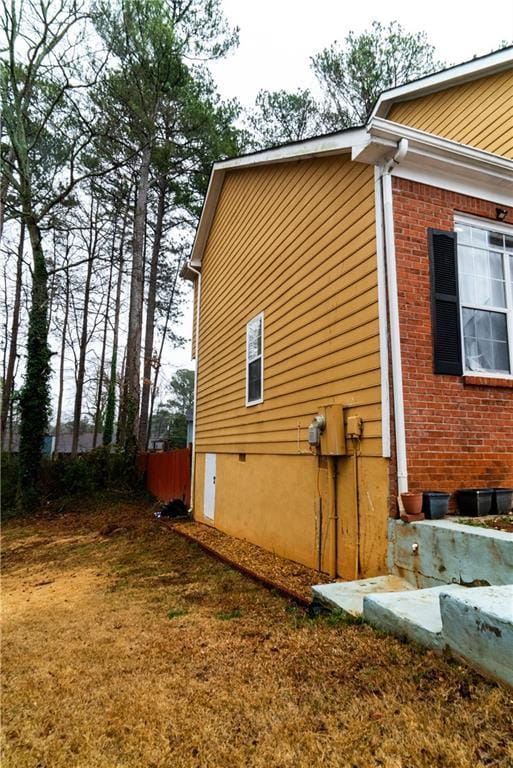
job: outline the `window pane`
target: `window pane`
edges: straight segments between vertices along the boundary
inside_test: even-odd
[[[475,312],[475,327],[476,329],[475,334],[477,338],[482,339],[492,339],[491,318],[491,313],[487,312]]]
[[[488,231],[473,226],[472,231],[472,245],[482,245],[486,246],[488,243]]]
[[[490,245],[496,247],[503,248],[504,241],[504,237],[501,233],[489,232],[488,235],[488,241]]]
[[[474,249],[474,275],[482,277],[489,277],[488,259],[488,252],[478,249]]]
[[[458,244],[465,243],[470,245],[471,239],[471,229],[469,226],[461,225],[456,225],[455,229],[457,233],[458,240]]]
[[[248,327],[248,358],[250,361],[261,354],[261,318],[256,318],[255,320],[251,321]]]
[[[467,338],[476,337],[475,317],[476,311],[468,309],[463,309],[463,327],[464,337]]]
[[[458,264],[460,272],[473,273],[473,252],[471,248],[467,246],[463,245],[458,247]]]
[[[494,342],[494,370],[510,373],[509,357],[509,353],[508,344],[505,342]]]
[[[493,344],[491,341],[478,338],[477,341],[477,352],[479,364],[479,368],[483,370],[494,370],[493,359]]]
[[[506,314],[463,308],[463,327],[466,367],[472,371],[486,370],[504,372],[510,372],[509,365],[509,355],[507,339],[507,325]]]
[[[505,286],[503,281],[493,280],[490,283],[491,291],[489,305],[496,307],[506,307],[505,292]]]
[[[507,250],[513,250],[513,237],[507,236],[505,236],[505,246]]]
[[[468,274],[460,275],[460,279],[461,301],[465,304],[473,304],[477,303],[476,301],[475,284],[475,280],[473,276]]]
[[[262,394],[261,387],[261,358],[259,358],[249,363],[248,368],[248,401],[250,402],[261,399]]]
[[[502,254],[497,252],[490,252],[489,256],[490,260],[490,268],[489,273],[492,278],[500,279],[504,279],[503,270],[503,261]]]

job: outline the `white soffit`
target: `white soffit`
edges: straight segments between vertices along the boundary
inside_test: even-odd
[[[393,174],[401,177],[509,206],[513,206],[513,161],[506,158],[416,129],[379,118],[375,118],[369,123],[366,143],[352,148],[352,160],[376,164],[384,164],[394,156],[399,141],[404,138],[408,140],[408,151],[405,158],[393,168]]]
[[[418,98],[433,93],[511,68],[513,64],[513,47],[509,47],[493,53],[427,76],[401,86],[386,91],[381,94],[370,116],[370,121],[375,117],[385,117],[393,104]]]

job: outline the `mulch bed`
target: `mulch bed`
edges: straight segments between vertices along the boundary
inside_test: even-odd
[[[199,544],[202,548],[270,587],[274,588],[306,605],[312,602],[311,585],[331,582],[327,575],[269,552],[249,542],[232,537],[214,528],[194,521],[172,522],[166,520],[165,524],[172,530]]]
[[[508,516],[487,517],[489,518],[469,519],[459,520],[456,522],[460,522],[463,524],[508,532],[513,532],[513,515],[506,515]]]

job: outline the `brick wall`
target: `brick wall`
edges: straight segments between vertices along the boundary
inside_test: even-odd
[[[393,182],[396,248],[408,468],[410,490],[441,490],[452,492],[461,487],[513,486],[513,390],[511,381],[492,382],[477,376],[470,378],[433,374],[429,263],[427,239],[427,227],[453,231],[454,212],[465,213],[495,221],[495,204],[417,183],[395,178]],[[513,224],[513,209],[509,209],[506,221]]]

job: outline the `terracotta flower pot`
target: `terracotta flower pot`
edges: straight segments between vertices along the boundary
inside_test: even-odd
[[[402,493],[401,498],[404,508],[406,515],[419,515],[422,513],[423,497],[423,492],[409,492],[407,493]]]

